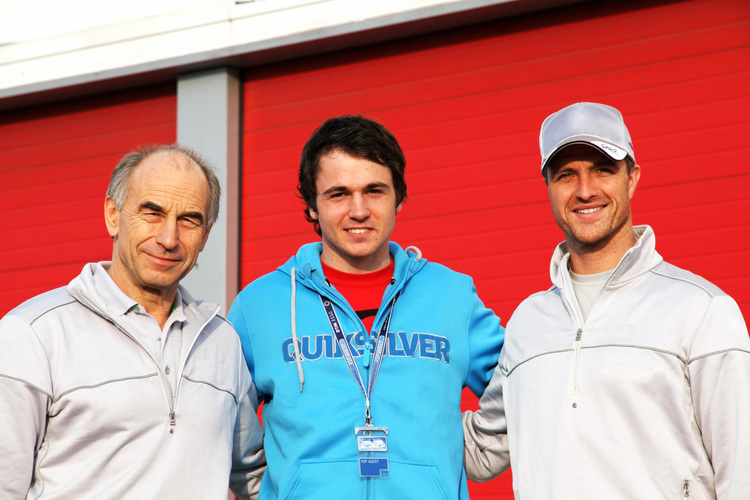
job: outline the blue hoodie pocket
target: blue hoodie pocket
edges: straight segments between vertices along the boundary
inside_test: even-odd
[[[412,499],[449,500],[444,484],[437,469],[434,465],[397,461],[391,460],[390,478],[386,479],[372,479],[373,498],[388,500],[393,499],[408,500]],[[458,498],[458,486],[455,494],[449,498],[453,499]]]
[[[377,479],[364,479],[359,477],[357,461],[349,460],[311,461],[301,461],[292,481],[281,485],[278,498],[291,500],[298,499],[310,500],[314,499],[329,500],[335,498],[350,500],[369,498],[380,500],[409,500],[414,499],[449,500],[437,470],[436,466],[396,461],[391,461],[391,472],[389,478]],[[457,494],[449,498],[457,498]],[[366,494],[369,489],[370,495]]]
[[[329,499],[333,498],[352,499],[362,498],[364,491],[364,480],[359,477],[357,462],[350,459],[319,461],[301,461],[293,478],[288,482],[281,484],[278,499]]]

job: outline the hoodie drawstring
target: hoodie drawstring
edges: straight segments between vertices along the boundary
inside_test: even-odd
[[[299,350],[296,329],[296,268],[292,266],[291,271],[291,327],[293,343],[294,356],[297,367],[300,384],[300,392],[303,392],[304,378],[304,374],[301,363],[301,358]]]

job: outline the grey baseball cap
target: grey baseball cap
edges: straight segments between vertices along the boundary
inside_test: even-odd
[[[585,102],[579,102],[566,107],[548,116],[543,122],[540,133],[540,149],[542,160],[541,167],[543,171],[550,158],[564,147],[572,144],[581,143],[593,146],[614,160],[621,160],[628,156],[635,161],[631,137],[620,112],[615,108],[604,104]]]

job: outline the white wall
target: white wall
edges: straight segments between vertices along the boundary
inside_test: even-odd
[[[170,68],[196,69],[199,64],[209,64],[218,59],[419,20],[500,4],[539,4],[539,0],[268,0],[94,0],[0,0],[0,98],[25,94]]]

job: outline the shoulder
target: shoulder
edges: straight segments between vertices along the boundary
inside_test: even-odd
[[[556,286],[553,285],[548,289],[536,292],[530,295],[520,303],[519,307],[524,306],[529,307],[533,307],[539,304],[549,300],[557,300],[560,296],[560,289]]]
[[[546,290],[537,292],[530,295],[517,306],[512,314],[507,326],[510,326],[511,322],[517,321],[522,318],[531,316],[535,318],[542,314],[550,313],[559,307],[564,309],[564,304],[561,299],[560,288],[553,286]]]
[[[68,305],[77,302],[67,291],[67,287],[60,287],[34,297],[24,302],[15,308],[8,312],[4,319],[12,317],[30,325],[43,316]]]
[[[711,299],[728,295],[717,286],[704,278],[687,270],[681,268],[666,262],[663,262],[652,269],[651,273],[658,277],[671,282],[676,286],[680,287],[686,292],[692,292],[699,295],[705,295],[706,299]]]
[[[463,283],[467,284],[473,282],[472,277],[466,274],[455,271],[444,265],[431,261],[427,261],[424,265],[415,275],[424,278],[448,283],[452,282],[457,283]]]
[[[291,275],[279,270],[275,270],[257,278],[245,286],[238,295],[238,299],[245,297],[253,297],[265,294],[274,294],[287,291],[291,286]]]

